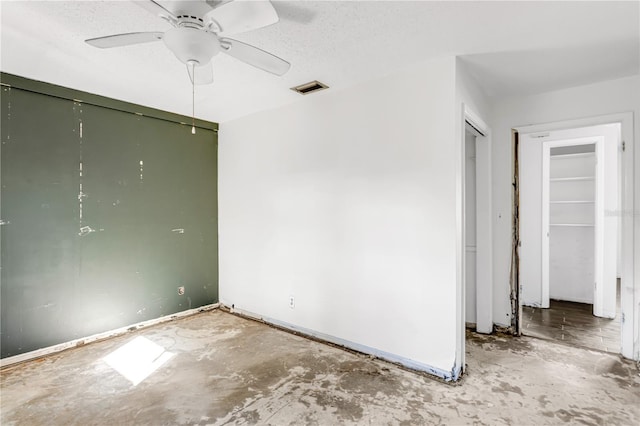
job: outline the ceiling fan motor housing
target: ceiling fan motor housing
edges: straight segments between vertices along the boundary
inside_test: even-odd
[[[166,45],[182,63],[187,64],[194,61],[199,66],[206,65],[220,50],[220,45],[217,37],[213,34],[201,29],[186,27],[178,27],[168,30],[164,35],[163,40]]]

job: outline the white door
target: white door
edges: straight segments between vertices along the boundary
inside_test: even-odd
[[[596,189],[596,201],[594,220],[595,241],[593,297],[594,315],[611,318],[616,316],[616,291],[617,231],[619,216],[615,214],[617,207],[618,190],[617,185],[617,166],[619,139],[619,125],[603,125],[577,129],[557,131],[538,134],[521,134],[519,139],[520,229],[520,300],[523,305],[536,306],[545,308],[549,307],[549,225],[548,220],[549,214],[548,191],[544,189],[543,168],[545,156],[545,144],[547,151],[550,144],[561,145],[563,140],[572,143],[596,143],[597,171],[595,179]]]

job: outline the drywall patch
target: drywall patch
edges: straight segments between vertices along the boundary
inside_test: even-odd
[[[91,233],[96,232],[94,229],[89,226],[84,226],[80,228],[79,236],[83,237]]]

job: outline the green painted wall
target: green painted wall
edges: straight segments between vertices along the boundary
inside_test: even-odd
[[[192,135],[189,118],[8,75],[2,73],[1,102],[1,171],[0,218],[6,223],[0,227],[1,261],[0,302],[1,354],[3,358],[216,302],[218,298],[217,237],[217,124],[199,121],[196,135]],[[185,286],[185,295],[178,295],[178,286]]]

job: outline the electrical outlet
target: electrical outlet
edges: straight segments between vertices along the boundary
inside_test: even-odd
[[[180,286],[179,288],[178,286],[178,294],[180,295],[184,295],[185,291],[185,290],[184,286]]]
[[[293,309],[295,306],[295,301],[294,296],[289,296],[289,307]]]

